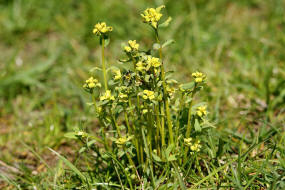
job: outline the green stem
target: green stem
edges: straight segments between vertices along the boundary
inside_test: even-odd
[[[104,145],[107,150],[111,149],[109,148],[106,136],[104,130],[106,126],[105,127],[104,121],[103,123],[100,117],[98,118],[99,120],[100,125],[104,126],[102,128],[102,134],[104,142]],[[98,111],[98,107],[97,106],[95,97],[93,93],[92,94],[92,100],[94,105],[95,111],[96,112]]]
[[[149,145],[149,149],[151,155],[152,147],[152,134],[153,124],[152,117],[149,106],[148,108],[148,123],[147,130],[148,128],[147,133],[147,138]]]
[[[125,119],[127,124],[128,130],[129,135],[131,136],[133,134],[135,138],[133,139],[133,143],[134,143],[137,153],[137,155],[138,163],[141,164],[143,159],[141,159],[140,150],[140,141],[138,139],[139,137],[137,133],[136,132],[135,121],[134,123],[133,121],[131,126],[128,118],[128,115],[126,109],[125,110]],[[130,96],[128,100],[129,107],[132,107],[132,104]],[[129,113],[130,117],[130,118],[134,118],[133,113],[131,112]]]
[[[136,147],[138,160],[139,164],[142,164],[143,162],[143,146],[139,140],[138,141],[138,137],[135,130],[136,130],[134,126],[134,131],[136,140],[135,141],[135,145]],[[139,119],[141,118],[140,101],[140,96],[138,95],[139,89],[139,87],[134,88],[136,89],[136,96],[137,104],[136,109],[137,107],[137,112]],[[136,69],[136,61],[133,56],[132,59],[133,63],[134,71],[136,74],[136,78],[137,82],[139,80],[138,75],[138,71]],[[130,99],[129,100],[129,107],[132,107]]]
[[[138,94],[139,90],[139,87],[136,87],[137,101],[137,106],[136,106],[139,117],[140,115],[140,98]],[[136,74],[136,80],[138,81],[139,80],[138,75],[138,71],[136,69],[136,62],[133,56],[132,58],[134,70]]]
[[[176,142],[177,144],[179,130],[180,124],[180,120],[179,115],[180,117],[181,113],[184,103],[184,97],[183,93],[181,93],[181,97],[180,101],[179,108],[176,119],[176,129],[175,133],[176,139],[175,138]]]
[[[193,100],[196,88],[196,82],[193,90],[193,91],[191,95],[191,100],[189,104],[188,113],[188,117],[187,128],[185,137],[188,138],[190,137],[191,127],[191,116],[192,112],[191,114],[192,108]]]
[[[138,157],[138,162],[140,163],[139,155],[139,151],[137,139],[136,137],[137,137],[135,132],[135,128],[134,127],[132,128],[129,123],[129,121],[126,110],[124,110],[124,115],[126,123],[128,130],[128,136],[131,136],[133,133],[135,137],[136,138],[132,140],[136,148],[137,153]]]
[[[190,137],[191,129],[191,115],[193,100],[195,94],[196,86],[196,82],[191,95],[191,100],[189,104],[188,113],[188,119],[186,133],[185,137],[188,138]],[[185,151],[184,152],[184,161],[186,160],[189,149],[189,147],[186,147]]]
[[[139,152],[140,150],[140,156],[141,164],[145,163],[144,162],[143,148],[143,145],[141,144],[139,145],[140,149]]]
[[[105,62],[105,58],[104,51],[105,47],[104,47],[105,45],[105,41],[103,37],[102,36],[101,42],[102,40],[101,51],[102,54],[101,55],[102,67],[104,80],[104,84],[105,90],[108,90],[107,79],[106,67]]]
[[[159,113],[159,107],[157,106],[155,106],[155,111],[156,119],[157,129],[159,130],[161,138],[161,143],[162,147],[166,145],[165,144],[164,131],[162,130],[160,118]],[[158,136],[157,134],[157,139],[159,139]],[[158,144],[157,147],[159,147]]]
[[[162,48],[158,35],[158,31],[156,28],[155,32],[156,36],[156,40],[157,42],[160,46],[159,51],[159,55],[162,62],[161,71],[161,75],[163,88],[164,98],[163,98],[165,106],[166,116],[168,127],[169,132],[170,144],[172,144],[174,143],[173,134],[171,115],[170,116],[169,102],[166,91],[165,73],[164,69],[163,60],[162,52]]]
[[[94,105],[95,111],[96,113],[97,111],[97,106],[95,96],[92,92],[92,100]]]
[[[132,133],[132,132],[129,122],[126,110],[124,110],[124,114],[125,120],[128,130],[128,134],[131,135]]]
[[[112,118],[113,124],[115,127],[117,131],[119,137],[121,137],[121,135],[119,127],[116,122],[115,116],[114,115],[110,107],[110,114]]]
[[[131,157],[127,151],[126,147],[124,145],[123,149],[126,154],[127,157],[129,161],[129,163],[132,167],[133,172],[136,173],[138,173],[136,171],[136,167]]]
[[[163,105],[161,105],[160,108],[161,108],[160,111],[162,116],[161,117],[161,135],[162,147],[165,147],[165,132],[164,123],[165,125],[164,110]]]

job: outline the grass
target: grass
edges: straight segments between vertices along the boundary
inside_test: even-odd
[[[65,133],[72,131],[76,126],[90,132],[95,131],[98,124],[93,115],[95,111],[84,103],[91,101],[81,87],[88,74],[89,69],[100,64],[100,50],[97,39],[91,33],[93,25],[99,21],[104,20],[115,28],[111,38],[111,48],[106,53],[109,65],[116,65],[120,55],[121,43],[131,39],[137,39],[145,47],[150,45],[151,32],[145,32],[145,25],[139,21],[138,13],[149,7],[166,4],[167,14],[174,19],[170,25],[162,34],[163,39],[172,38],[176,41],[168,49],[169,54],[164,55],[167,70],[175,70],[175,78],[182,82],[189,81],[191,73],[198,69],[207,74],[209,84],[200,98],[209,101],[210,118],[216,127],[215,131],[211,131],[205,149],[207,155],[200,164],[203,170],[202,174],[194,170],[183,171],[186,176],[180,177],[178,168],[174,166],[178,179],[175,183],[164,184],[161,188],[183,189],[183,181],[191,182],[187,188],[196,189],[206,188],[211,189],[284,189],[285,161],[284,137],[285,103],[285,36],[283,32],[285,28],[284,1],[280,0],[266,1],[256,0],[228,1],[224,0],[208,1],[191,1],[183,0],[179,3],[168,1],[156,1],[156,5],[142,0],[121,2],[113,0],[103,1],[43,1],[31,0],[27,2],[19,0],[8,1],[2,0],[0,4],[0,158],[0,189],[67,189],[76,187],[109,189],[120,187],[120,183],[106,185],[110,180],[107,172],[97,177],[86,171],[94,170],[91,157],[87,153],[79,154],[80,145],[74,141],[64,137]],[[91,176],[92,184],[82,183],[82,173]],[[120,172],[120,165],[114,159],[114,168]],[[48,148],[58,152],[53,154]]]

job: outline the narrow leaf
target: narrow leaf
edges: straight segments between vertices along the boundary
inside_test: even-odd
[[[158,26],[160,28],[167,27],[171,21],[173,19],[171,17],[167,17],[169,18],[164,22]]]
[[[166,47],[174,43],[175,41],[172,39],[168,40],[167,41],[163,43],[162,48]]]
[[[71,170],[75,173],[84,181],[86,181],[86,178],[74,165],[64,157],[62,156],[57,152],[50,148],[48,149],[51,151],[59,157]]]
[[[198,119],[195,119],[195,125],[194,123],[195,131],[200,132],[201,132],[201,127],[199,122]]]

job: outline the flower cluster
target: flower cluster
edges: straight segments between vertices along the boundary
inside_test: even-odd
[[[199,152],[200,151],[202,146],[201,147],[200,140],[198,140],[198,141],[191,145],[190,147],[191,151],[195,152]]]
[[[124,93],[121,92],[118,94],[119,102],[128,102],[128,95]]]
[[[104,35],[108,33],[113,31],[113,28],[111,26],[107,26],[105,22],[100,22],[102,23],[98,23],[94,26],[93,33],[98,36]]]
[[[192,144],[192,138],[184,138],[184,142],[186,146],[191,146]]]
[[[141,61],[138,61],[140,62],[136,63],[136,70],[140,71],[141,72],[142,72],[147,69],[146,68],[145,64]]]
[[[152,67],[156,68],[161,66],[161,62],[160,62],[159,58],[154,57],[150,56],[148,56],[147,61],[148,65],[152,66]]]
[[[124,146],[127,142],[131,140],[132,138],[130,135],[129,137],[123,136],[125,137],[121,137],[116,140],[115,143],[120,147]]]
[[[142,110],[143,115],[144,114],[148,113],[148,109],[147,109],[142,106],[141,108]]]
[[[109,90],[107,90],[104,95],[103,94],[100,98],[100,101],[111,100],[115,100],[115,97],[111,95],[111,91]]]
[[[197,71],[197,72],[192,73],[192,77],[194,77],[196,83],[200,83],[205,82],[206,78],[206,76],[202,73]]]
[[[166,90],[170,98],[174,98],[174,94],[176,90],[174,87],[170,87],[168,84],[166,87]]]
[[[138,51],[139,47],[139,44],[135,42],[137,41],[135,40],[129,40],[128,43],[129,46],[125,46],[124,49],[127,53],[134,52]]]
[[[97,87],[99,87],[100,89],[101,85],[98,81],[99,80],[92,78],[94,77],[90,77],[90,78],[86,80],[84,86],[83,84],[83,88],[87,90],[91,90]]]
[[[113,69],[114,76],[114,80],[120,80],[122,78],[121,71],[119,69],[115,69],[114,71]]]
[[[161,66],[162,64],[159,58],[154,57],[150,56],[147,56],[147,58],[141,60],[136,63],[136,70],[144,73],[145,72],[149,71],[152,67],[154,72],[157,75],[159,70],[158,70]]]
[[[201,147],[200,140],[195,140],[197,141],[193,143],[192,141],[194,140],[190,137],[191,138],[184,138],[184,142],[186,146],[190,147],[190,150],[193,152],[198,152],[200,151],[202,146]]]
[[[82,131],[78,131],[76,134],[76,136],[80,137],[84,137],[88,135],[86,133]]]
[[[158,24],[158,22],[163,15],[160,12],[162,8],[166,8],[165,7],[163,4],[162,6],[155,8],[149,8],[145,10],[143,14],[141,14],[142,17],[144,22],[148,23],[155,28],[157,28]]]
[[[155,98],[155,94],[154,91],[146,90],[144,90],[143,93],[142,97],[146,100],[153,100]]]
[[[207,106],[200,106],[198,107],[197,108],[196,113],[201,119],[202,117],[207,115],[207,111],[206,110]]]

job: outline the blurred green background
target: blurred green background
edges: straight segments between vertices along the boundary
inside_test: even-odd
[[[161,40],[174,39],[176,43],[164,50],[166,69],[175,71],[174,77],[181,83],[191,80],[191,73],[197,70],[204,72],[208,77],[208,86],[203,96],[209,103],[209,109],[212,120],[220,131],[226,131],[230,133],[237,131],[247,137],[249,127],[253,131],[261,126],[265,121],[277,126],[284,126],[285,98],[285,0],[182,0],[176,1],[164,0],[81,0],[0,0],[0,160],[10,164],[23,163],[33,171],[38,169],[39,162],[27,147],[31,147],[45,159],[52,164],[51,154],[45,147],[51,147],[66,155],[75,155],[77,150],[71,147],[77,146],[63,137],[64,132],[71,131],[74,127],[91,128],[96,125],[92,109],[85,104],[90,100],[82,88],[83,81],[89,76],[89,71],[92,67],[100,65],[100,57],[99,42],[92,33],[93,25],[100,21],[105,21],[114,28],[107,52],[107,59],[108,65],[117,65],[118,59],[123,55],[121,44],[130,39],[136,39],[144,49],[151,48],[153,36],[150,27],[141,22],[140,14],[146,7],[155,7],[165,3],[164,14],[173,18],[169,27],[162,32]]]

